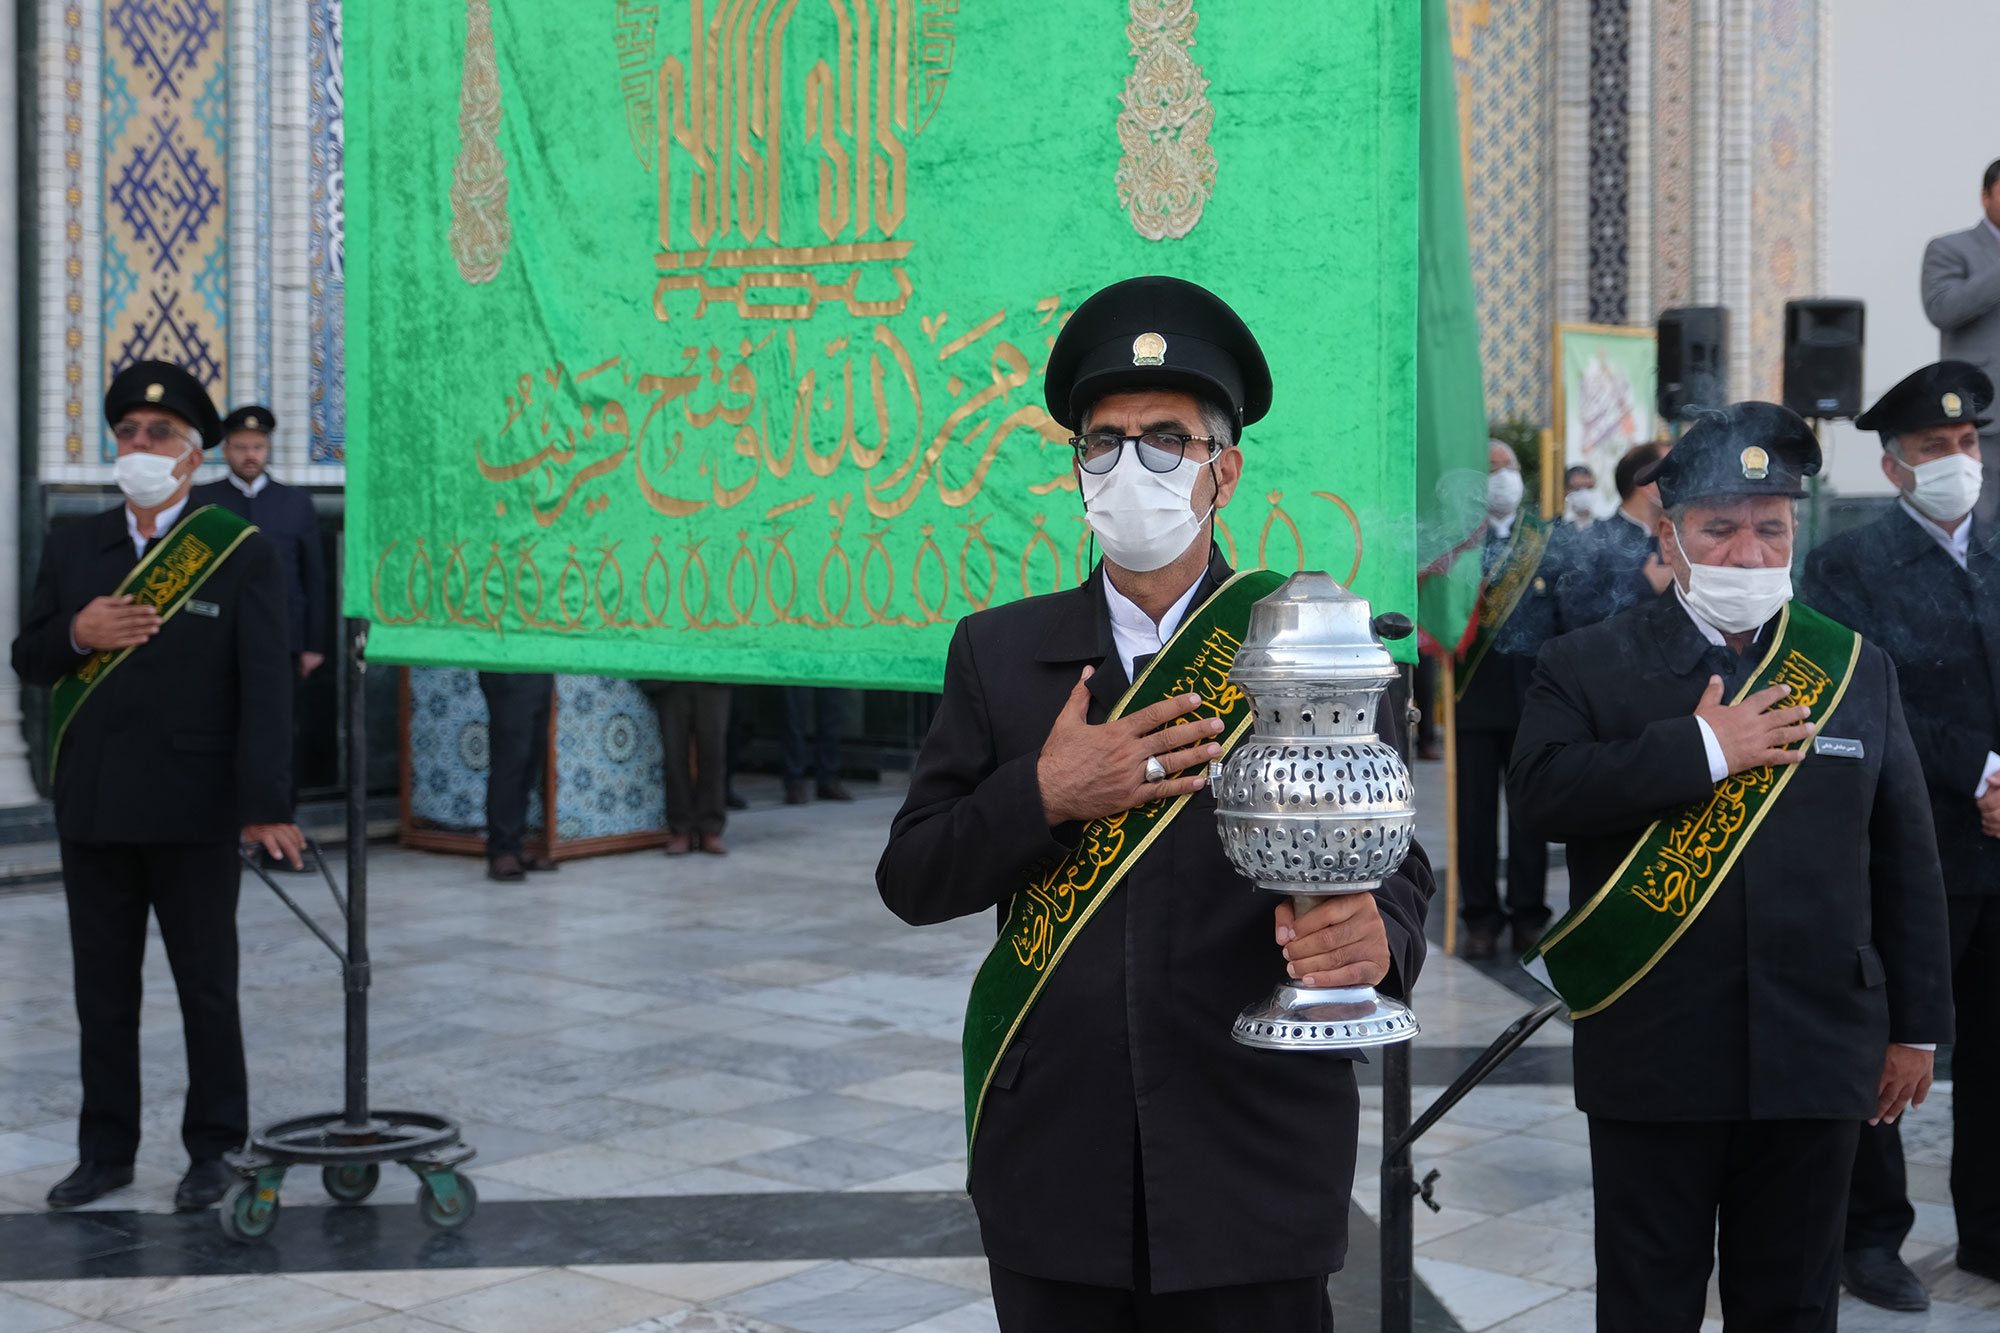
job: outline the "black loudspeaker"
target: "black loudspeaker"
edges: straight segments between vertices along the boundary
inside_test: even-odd
[[[1786,302],[1784,324],[1783,405],[1804,417],[1824,419],[1854,418],[1862,409],[1864,330],[1864,302],[1848,299],[1811,299]]]
[[[1678,307],[1661,312],[1657,324],[1657,405],[1660,416],[1669,421],[1682,420],[1701,410],[1727,406],[1728,310],[1722,306]]]

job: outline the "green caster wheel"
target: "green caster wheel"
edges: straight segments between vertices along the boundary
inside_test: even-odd
[[[456,1230],[470,1220],[476,1210],[477,1194],[472,1182],[467,1176],[451,1171],[444,1171],[421,1177],[416,1201],[423,1221],[431,1227],[443,1230]]]
[[[374,1163],[343,1165],[330,1165],[322,1168],[322,1184],[327,1194],[337,1203],[344,1205],[360,1204],[368,1198],[377,1187],[380,1177],[380,1166]]]
[[[255,1181],[239,1181],[231,1186],[221,1201],[218,1216],[223,1233],[234,1242],[247,1245],[260,1243],[267,1237],[277,1222],[280,1206],[276,1190],[263,1188]]]

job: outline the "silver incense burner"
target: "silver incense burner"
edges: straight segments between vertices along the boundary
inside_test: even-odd
[[[1378,713],[1398,669],[1380,639],[1367,602],[1321,572],[1300,572],[1255,605],[1228,679],[1252,698],[1253,731],[1234,747],[1215,785],[1218,827],[1226,854],[1237,870],[1264,890],[1291,895],[1301,917],[1324,896],[1370,892],[1399,867],[1411,846],[1415,817],[1411,776],[1399,754],[1376,735]],[[1366,986],[1312,988],[1282,982],[1269,998],[1243,1011],[1232,1028],[1235,1041],[1260,1048],[1299,1050],[1369,1047],[1409,1040],[1419,1031],[1411,1008]],[[1410,631],[1407,617],[1384,616],[1379,627],[1397,638]]]

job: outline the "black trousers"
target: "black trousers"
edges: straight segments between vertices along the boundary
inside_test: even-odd
[[[1953,1153],[1950,1179],[1960,1245],[1968,1254],[1991,1263],[2000,1263],[2000,1144],[1993,1133],[2000,1124],[2000,896],[1949,895],[1948,902],[1957,1038],[1952,1050]],[[1907,1176],[1898,1125],[1861,1126],[1848,1208],[1845,1243],[1847,1249],[1880,1248],[1898,1251],[1914,1223],[1914,1210],[1907,1197]]]
[[[554,684],[553,674],[479,672],[479,684],[488,706],[488,769],[486,815],[486,850],[488,859],[521,854],[530,790],[538,785],[546,765],[549,721]]]
[[[235,843],[117,844],[62,840],[60,850],[71,935],[83,1095],[78,1137],[81,1158],[116,1164],[132,1162],[139,1144],[141,1115],[140,1024],[143,967],[149,912],[157,918],[181,1003],[188,1074],[181,1138],[192,1160],[206,1160],[244,1144],[248,1134],[247,1079],[238,1001],[237,907],[240,867]]]
[[[1546,900],[1547,851],[1545,842],[1521,827],[1509,810],[1506,903],[1502,908],[1498,884],[1500,795],[1516,732],[1460,729],[1457,736],[1457,821],[1461,917],[1469,928],[1496,931],[1504,924],[1542,926],[1550,918]]]
[[[679,835],[720,835],[726,823],[727,743],[733,687],[723,684],[675,681],[647,683],[658,717],[663,750],[663,781],[666,822],[670,832]],[[693,754],[690,768],[690,741]]]
[[[1733,1333],[1833,1333],[1837,1326],[1839,1261],[1844,1203],[1857,1134],[1856,1122],[1800,1120],[1671,1123],[1623,1121],[1591,1116],[1589,1126],[1595,1201],[1597,1327],[1601,1333],[1695,1333],[1703,1321],[1708,1279],[1718,1249],[1724,1324]]]
[[[781,754],[784,781],[790,783],[803,782],[811,770],[822,785],[840,779],[842,767],[842,735],[849,691],[839,687],[785,687],[786,721]],[[809,751],[807,730],[811,729],[813,743]]]

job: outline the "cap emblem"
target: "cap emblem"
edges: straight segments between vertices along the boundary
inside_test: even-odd
[[[1769,460],[1766,451],[1759,446],[1749,446],[1741,451],[1740,460],[1743,475],[1745,479],[1756,481],[1767,479]]]
[[[145,389],[144,396],[147,402],[160,402],[164,395],[164,386],[158,383],[151,383]]]
[[[260,418],[253,414],[246,417],[246,427],[252,430],[262,430]]]
[[[1962,401],[1959,395],[1948,391],[1942,398],[1942,408],[1948,417],[1956,419],[1962,414]]]
[[[1146,332],[1137,336],[1132,343],[1132,364],[1136,366],[1158,366],[1163,364],[1168,342],[1163,336],[1155,332]]]

